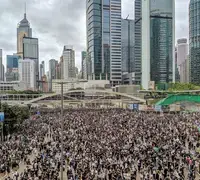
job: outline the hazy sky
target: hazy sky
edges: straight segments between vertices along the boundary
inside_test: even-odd
[[[81,51],[86,49],[86,0],[0,0],[0,46],[3,50],[3,62],[5,66],[6,60],[6,55],[16,53],[16,30],[18,22],[23,19],[24,9],[24,2],[27,1],[27,18],[30,22],[33,33],[33,37],[39,38],[40,62],[44,60],[47,68],[49,60],[53,58],[59,60],[64,45],[73,45],[76,52],[76,64],[80,69],[81,55]],[[188,37],[188,10],[189,0],[176,0],[176,38]],[[134,18],[134,0],[122,0],[122,15],[125,19],[129,13],[129,18]]]

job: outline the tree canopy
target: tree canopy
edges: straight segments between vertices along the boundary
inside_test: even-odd
[[[0,112],[4,112],[5,117],[4,126],[4,130],[6,135],[8,132],[11,133],[14,131],[16,126],[22,123],[24,120],[29,118],[29,108],[24,106],[20,106],[14,105],[15,106],[10,106],[6,103],[0,103]]]

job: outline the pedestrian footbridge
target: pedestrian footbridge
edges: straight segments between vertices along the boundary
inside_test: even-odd
[[[109,95],[112,96],[118,96],[125,97],[125,98],[130,100],[137,101],[140,103],[145,103],[146,101],[144,99],[130,95],[128,94],[116,92],[103,90],[99,90],[95,89],[96,90],[90,90],[90,93],[93,94],[98,93],[105,97]],[[47,94],[40,97],[35,98],[30,100],[26,102],[26,104],[37,103],[39,101],[45,100],[46,99],[50,99],[56,96],[60,96],[62,94],[60,93],[53,93],[51,94]],[[74,91],[69,91],[63,94],[66,96],[69,95],[73,93],[84,93],[87,91],[85,90],[72,90]]]
[[[200,95],[194,95],[190,94],[192,95],[186,94],[179,94],[177,95],[170,95],[167,97],[163,99],[156,103],[156,105],[168,105],[183,101],[187,102],[200,103]]]

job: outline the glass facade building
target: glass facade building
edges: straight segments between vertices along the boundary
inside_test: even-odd
[[[135,22],[134,20],[126,19],[122,19],[122,72],[130,72],[128,73],[134,72],[134,28]]]
[[[93,79],[108,79],[114,84],[118,84],[121,80],[121,0],[87,0],[87,10],[86,14],[87,20],[87,51],[90,64],[91,63],[89,72]]]
[[[151,0],[150,9],[150,41],[150,48],[151,46],[150,55],[150,59],[151,67],[150,72],[151,76],[151,80],[156,82],[157,83],[168,83],[173,81],[173,50],[174,52],[173,43],[173,0]]]
[[[134,64],[135,80],[136,84],[140,84],[141,82],[141,41],[142,41],[141,37],[142,21],[142,0],[135,0],[135,32],[134,30],[135,35],[135,39],[134,54]]]
[[[200,24],[199,20],[200,16],[200,1],[198,0],[190,0],[189,9],[189,48],[190,66],[190,82],[196,84],[200,84]]]
[[[39,49],[38,38],[24,37],[23,38],[23,58],[25,59],[29,59],[34,61],[35,62],[35,66],[36,84],[37,89],[39,86],[39,82],[38,84],[39,78]]]
[[[15,55],[7,55],[7,69],[9,69],[18,68],[18,64],[19,56]]]
[[[174,16],[175,12],[175,4],[174,0],[155,0],[147,1],[143,0],[142,3],[142,58],[142,83],[147,90],[149,81],[153,81],[157,84],[158,83],[167,83],[175,81],[175,50],[174,52],[175,46],[174,38],[175,34],[175,26],[174,22],[175,22]]]

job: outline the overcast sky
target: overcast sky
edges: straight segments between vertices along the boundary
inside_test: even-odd
[[[5,66],[6,60],[6,55],[16,53],[16,30],[18,22],[23,19],[24,9],[24,2],[27,1],[27,18],[31,25],[33,32],[33,37],[39,38],[40,62],[44,60],[47,66],[49,60],[53,58],[59,60],[64,45],[73,45],[76,52],[76,65],[80,70],[81,56],[81,51],[86,50],[86,14],[85,16],[86,8],[85,0],[0,0],[0,46],[3,50],[3,62]],[[188,37],[188,10],[189,0],[176,0],[176,38]],[[122,15],[125,19],[129,13],[129,18],[134,18],[134,0],[122,0]]]

